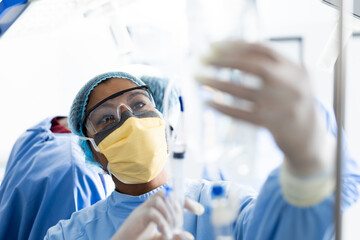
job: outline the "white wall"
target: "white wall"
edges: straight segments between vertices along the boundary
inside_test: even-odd
[[[68,115],[72,101],[80,87],[91,78],[100,73],[119,70],[119,66],[135,61],[152,62],[149,60],[153,55],[155,64],[168,64],[174,62],[162,59],[176,59],[180,53],[184,54],[186,45],[185,25],[183,7],[183,1],[154,0],[150,1],[128,1],[126,7],[118,8],[119,12],[115,17],[111,16],[111,11],[104,15],[94,12],[89,18],[84,18],[83,13],[84,6],[75,4],[83,1],[63,0],[40,0],[32,3],[0,40],[0,78],[2,85],[0,89],[0,98],[2,113],[0,119],[2,130],[0,141],[0,182],[8,156],[15,141],[23,131],[47,117],[55,115]],[[130,26],[134,37],[134,45],[128,42],[128,37],[124,22]],[[133,51],[132,57],[127,56],[128,51]],[[115,2],[113,7],[118,7]]]
[[[108,29],[106,22],[100,19],[85,19],[75,16],[72,21],[63,25],[47,26],[46,32],[34,27],[32,32],[21,32],[14,34],[10,32],[0,39],[0,77],[2,85],[0,89],[0,99],[2,112],[0,120],[2,131],[0,142],[0,160],[2,164],[6,160],[12,146],[17,137],[27,128],[48,116],[57,115],[68,115],[71,103],[76,93],[84,83],[96,74],[110,70],[115,70],[115,66],[119,63],[119,57],[116,46]]]

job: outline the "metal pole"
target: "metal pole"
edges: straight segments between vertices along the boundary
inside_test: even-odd
[[[335,113],[337,124],[337,142],[336,165],[336,179],[335,202],[334,210],[335,222],[335,240],[341,240],[342,236],[342,223],[341,202],[341,198],[342,186],[341,182],[342,168],[342,152],[343,134],[342,129],[344,125],[345,109],[345,101],[346,71],[345,67],[346,55],[346,48],[343,48],[345,39],[344,40],[345,17],[344,4],[344,0],[341,0],[339,8],[340,16],[338,36],[339,57],[336,63],[335,68],[334,95],[334,103]]]

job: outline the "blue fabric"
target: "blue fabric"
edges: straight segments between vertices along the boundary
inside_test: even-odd
[[[73,214],[70,220],[66,221],[61,221],[55,226],[50,228],[45,239],[109,239],[123,223],[131,212],[137,207],[148,199],[148,198],[159,190],[164,189],[164,185],[148,193],[138,196],[129,196],[115,191],[106,199],[82,211]],[[203,216],[198,217],[189,212],[186,212],[184,217],[185,229],[193,234],[195,238],[200,240],[204,239],[209,240],[213,239],[211,235],[210,221],[209,216],[210,212],[207,211]],[[192,181],[188,180],[186,183],[186,196],[197,201],[209,207],[210,201],[211,183],[204,180]],[[249,200],[251,196],[241,197],[242,201]]]
[[[275,170],[267,180],[260,194],[257,198],[252,192],[243,191],[239,191],[240,211],[234,225],[234,233],[235,239],[291,239],[295,240],[312,239],[322,239],[322,237],[332,223],[332,213],[334,201],[333,196],[312,207],[304,208],[293,206],[286,202],[282,195],[280,185],[278,179],[279,170]],[[79,212],[74,213],[70,220],[61,221],[55,226],[49,229],[45,239],[109,239],[123,223],[132,211],[146,200],[150,196],[164,187],[163,186],[148,193],[138,196],[131,196],[119,193],[114,191],[109,198]],[[203,204],[207,209],[203,215],[198,217],[187,211],[184,217],[184,229],[194,235],[196,240],[211,240],[215,239],[211,222],[210,223],[211,193],[211,188],[214,183],[203,180],[188,180],[186,183],[186,196]],[[225,182],[221,182],[225,189],[229,189],[229,183]],[[348,194],[352,200],[356,199],[359,196]]]
[[[156,106],[157,110],[158,110],[162,113],[164,113],[163,104],[163,100],[167,86],[169,83],[169,79],[167,78],[144,75],[139,78],[145,83],[145,84],[149,86],[153,96]],[[179,94],[175,86],[173,85],[170,92],[169,97],[168,107],[170,111],[171,110],[177,107],[179,112],[180,109],[179,100],[179,98],[178,100]]]
[[[0,188],[0,239],[40,239],[44,237],[49,227],[53,226],[61,219],[69,219],[72,213],[89,206],[106,197],[104,188],[100,176],[86,167],[83,154],[77,143],[76,137],[72,134],[55,134],[50,131],[52,117],[31,128],[21,135],[14,145],[7,164],[4,178]]]
[[[333,222],[334,194],[317,204],[309,207],[298,207],[289,203],[284,199],[279,179],[279,169],[275,169],[268,178],[257,197],[250,192],[239,192],[240,211],[236,220],[233,225],[235,239],[290,239],[294,240],[313,239],[322,239],[331,229]],[[151,192],[140,196],[130,196],[115,192],[108,198],[88,208],[73,214],[70,220],[61,221],[55,226],[50,228],[45,239],[109,239],[122,224],[130,213],[150,196],[163,187],[161,187]],[[359,199],[360,171],[355,161],[351,156],[344,141],[344,168],[342,179],[343,183],[342,194],[342,209],[346,208]],[[204,215],[198,217],[188,212],[184,216],[184,229],[192,233],[197,240],[210,240],[214,238],[208,210]],[[202,180],[188,181],[186,185],[186,196],[201,203],[208,209],[211,205],[211,187],[213,183]],[[329,132],[336,135],[336,126],[333,115],[320,105],[320,109],[325,115]],[[222,182],[226,188],[229,183]]]
[[[0,36],[2,36],[10,27],[17,19],[27,7],[30,3],[26,0],[3,0],[1,1],[0,2]]]

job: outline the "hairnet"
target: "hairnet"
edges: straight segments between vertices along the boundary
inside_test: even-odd
[[[111,72],[96,76],[85,84],[80,90],[76,96],[72,104],[69,116],[69,127],[73,133],[79,136],[85,136],[82,127],[82,120],[84,116],[86,107],[88,100],[89,95],[96,86],[107,79],[114,78],[120,78],[127,79],[139,86],[147,84],[149,86],[153,96],[157,109],[163,114],[163,98],[166,87],[169,82],[167,78],[147,76],[142,76],[136,77],[125,72]],[[84,152],[85,156],[87,162],[100,166],[100,164],[94,161],[94,158],[89,145],[86,140],[79,140],[79,144]],[[174,111],[171,110],[177,103],[178,94],[175,88],[173,88],[169,97],[169,115],[170,119]]]
[[[157,109],[162,113],[164,113],[164,107],[163,100],[165,93],[167,87],[169,83],[170,82],[168,78],[156,76],[157,77],[145,75],[140,77],[140,78],[145,84],[149,86],[153,96],[156,106]],[[168,115],[166,120],[170,121],[170,124],[175,124],[177,120],[177,113],[178,113],[180,109],[179,102],[178,98],[179,96],[177,89],[173,86],[170,92],[168,102]]]

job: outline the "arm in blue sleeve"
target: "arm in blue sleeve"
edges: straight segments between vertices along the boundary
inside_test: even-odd
[[[334,194],[330,193],[326,198],[312,205],[306,206],[298,206],[291,203],[286,200],[280,182],[281,167],[271,173],[261,190],[257,199],[252,201],[243,208],[238,217],[235,227],[235,233],[236,239],[290,239],[294,240],[299,239],[323,239],[326,234],[333,225],[333,210],[335,201]],[[359,199],[360,173],[359,168],[355,160],[351,155],[348,148],[346,140],[344,138],[343,151],[344,157],[342,179],[343,184],[342,193],[342,208],[344,209],[348,207]],[[333,114],[327,111],[323,105],[319,104],[319,108],[326,118],[327,128],[328,132],[336,137],[336,133],[337,129],[335,119]]]

